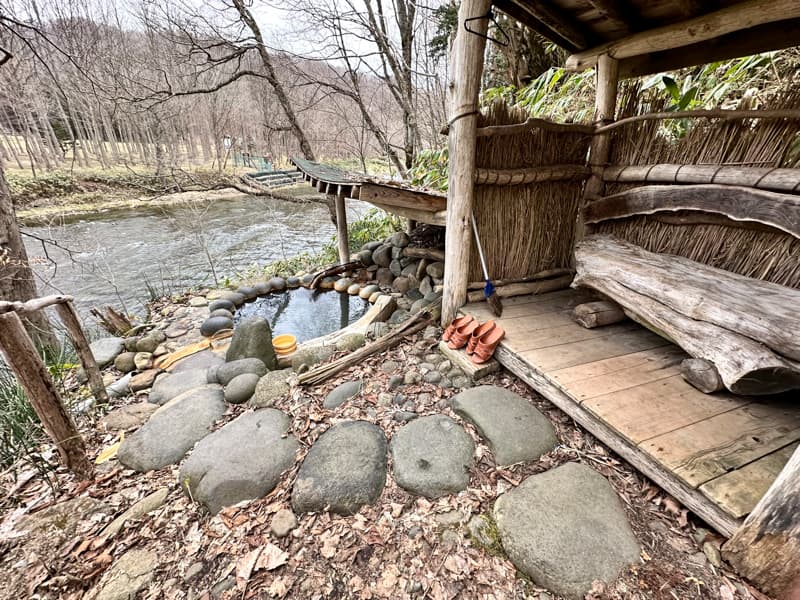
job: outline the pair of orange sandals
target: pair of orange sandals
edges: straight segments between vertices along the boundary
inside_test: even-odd
[[[455,318],[446,329],[442,338],[451,349],[459,349],[466,346],[466,353],[470,356],[473,363],[482,364],[490,360],[497,347],[505,335],[505,331],[491,319],[482,324],[469,315]]]

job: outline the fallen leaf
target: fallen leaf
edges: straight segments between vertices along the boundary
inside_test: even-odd
[[[289,555],[279,547],[269,542],[267,545],[263,547],[260,555],[255,565],[255,571],[263,570],[272,571],[287,563]]]
[[[243,590],[249,580],[258,559],[262,551],[262,548],[256,548],[243,556],[237,561],[236,568],[237,587]]]

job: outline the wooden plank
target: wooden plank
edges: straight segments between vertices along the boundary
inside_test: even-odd
[[[606,358],[628,354],[667,345],[668,341],[644,329],[638,329],[630,332],[539,349],[520,352],[522,358],[534,364],[545,373],[551,371]]]
[[[712,184],[694,185],[654,185],[634,188],[593,201],[583,210],[585,223],[593,223],[638,215],[648,215],[663,211],[672,212],[687,210],[720,214],[736,221],[754,222],[776,228],[800,239],[800,196],[754,189],[747,187]],[[797,184],[800,184],[800,170],[791,169],[798,172]]]
[[[751,512],[754,507],[767,491],[798,447],[798,443],[794,443],[765,456],[754,462],[705,483],[699,488],[704,494],[734,517],[744,517]]]
[[[620,59],[677,48],[768,23],[800,17],[800,4],[795,0],[748,0],[698,17],[674,23],[632,35],[573,55],[568,58],[566,65],[568,70],[581,71],[592,67],[597,63],[600,56],[605,55]]]
[[[494,317],[488,309],[480,310],[463,308],[461,312],[465,314],[469,314],[481,321],[493,319],[508,332],[511,331],[521,334],[525,334],[570,324],[572,320],[568,310],[538,314],[535,319],[527,315],[508,318],[504,317],[500,319]]]
[[[397,187],[381,185],[371,182],[366,182],[361,185],[360,200],[383,205],[409,208],[433,212],[447,209],[447,200],[445,196]]]
[[[726,393],[706,395],[687,384],[674,367],[665,370],[670,376],[636,386],[616,390],[604,395],[587,398],[582,402],[583,406],[594,413],[616,431],[634,444],[656,437],[746,405],[751,400]]]
[[[623,334],[633,331],[641,331],[641,326],[629,321],[628,322],[600,328],[588,329],[578,326],[574,323],[553,327],[532,332],[506,329],[506,337],[513,346],[516,351],[520,352],[559,346],[570,343],[590,340]]]
[[[667,467],[690,486],[697,487],[727,472],[741,467],[800,439],[800,410],[786,402],[773,401],[768,403],[756,402],[648,440],[641,444],[641,448]]]
[[[418,221],[434,225],[446,226],[446,214],[442,214],[442,211],[438,212],[433,212],[403,207],[380,204],[376,202],[370,202],[375,206],[387,212]]]
[[[574,383],[605,376],[623,377],[626,370],[646,370],[658,368],[662,365],[670,365],[675,361],[679,362],[687,355],[678,347],[670,344],[664,346],[625,355],[602,359],[578,365],[549,372],[548,376],[563,387],[568,385],[571,390]]]
[[[564,387],[580,402],[592,398],[599,397],[629,388],[672,377],[680,374],[680,365],[685,355],[679,347],[669,345],[664,347],[605,360],[577,366],[555,372],[551,376]],[[581,377],[580,371],[594,372],[598,362],[607,364],[612,361],[624,361],[627,357],[636,356],[640,357],[645,354],[650,354],[649,359],[640,358],[627,368],[619,368],[614,371],[565,383],[557,374],[567,371],[578,371],[572,376]]]
[[[621,457],[725,536],[731,536],[742,522],[718,507],[702,493],[688,486],[650,455],[621,437],[600,419],[576,402],[537,367],[529,361],[500,344],[494,356],[500,363],[567,414],[593,435],[608,446]]]

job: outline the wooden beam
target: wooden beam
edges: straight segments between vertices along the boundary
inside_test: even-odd
[[[641,30],[645,28],[644,23],[635,6],[624,0],[588,0],[589,4],[608,18],[620,24],[627,29],[628,33],[632,33]]]
[[[443,195],[433,194],[397,187],[366,182],[362,184],[359,199],[368,202],[391,206],[397,206],[434,212],[447,209],[447,197]]]
[[[449,324],[466,300],[471,246],[471,219],[475,192],[473,179],[476,165],[476,138],[478,102],[488,24],[488,19],[473,20],[471,27],[476,33],[469,33],[465,28],[465,20],[486,15],[491,5],[491,0],[462,0],[459,10],[457,32],[452,54],[452,77],[450,83],[451,100],[449,112],[450,127],[448,136],[449,156],[448,194],[446,218],[444,287],[441,320],[442,324]]]
[[[754,222],[778,229],[800,239],[800,196],[771,192],[745,187],[710,184],[712,185],[658,185],[635,188],[599,199],[587,205],[583,211],[584,223],[597,223],[605,220],[658,213],[689,210],[720,214],[736,221]]]
[[[575,41],[569,38],[573,36],[565,36],[547,26],[532,13],[527,6],[513,0],[494,0],[493,3],[495,7],[532,30],[555,43],[559,46],[571,52],[575,52],[587,46],[585,45],[576,45]]]
[[[800,37],[800,20],[796,19],[766,24],[724,35],[713,39],[684,46],[674,49],[627,58],[620,60],[620,78],[624,79],[665,72],[695,65],[727,60],[796,46]]]
[[[344,264],[348,262],[350,257],[349,248],[348,229],[345,199],[345,190],[343,186],[336,186],[335,205],[337,224],[337,236],[340,264]]]
[[[604,133],[622,127],[631,123],[650,120],[685,119],[689,118],[694,119],[702,118],[715,119],[726,121],[750,119],[775,120],[789,119],[794,120],[800,120],[800,109],[750,110],[739,110],[711,109],[708,110],[672,111],[648,113],[625,118],[596,128],[594,133]]]
[[[723,557],[734,567],[741,576],[751,581],[761,590],[780,599],[793,600],[800,597],[800,513],[800,448],[798,448],[769,489],[734,535],[722,548]]]
[[[602,55],[598,62],[595,104],[594,125],[601,125],[614,120],[616,110],[618,79],[618,61],[606,55]],[[593,137],[589,148],[588,163],[593,173],[585,184],[582,205],[586,205],[589,199],[603,194],[605,185],[599,169],[606,166],[610,152],[610,134],[600,134]],[[579,211],[576,227],[576,243],[583,237],[585,226],[582,220],[583,211]]]
[[[795,0],[747,0],[708,14],[639,33],[570,56],[566,62],[567,69],[574,71],[582,71],[597,64],[600,56],[607,55],[613,58],[622,59],[681,47],[761,25],[800,17],[800,4]]]
[[[592,173],[591,168],[585,165],[549,165],[528,168],[514,169],[493,169],[477,168],[475,174],[475,185],[493,185],[497,186],[522,185],[539,182],[581,180],[588,178]]]
[[[387,212],[403,217],[432,225],[443,226],[447,226],[447,210],[433,212],[429,211],[378,203],[376,202],[370,202],[375,206]]]
[[[732,165],[689,165],[664,163],[626,166],[608,166],[603,169],[602,175],[604,182],[628,183],[712,184],[742,186],[766,190],[794,193],[800,193],[800,169],[794,168],[755,167]]]
[[[47,433],[56,445],[63,464],[81,478],[86,480],[92,476],[93,468],[87,457],[84,442],[63,404],[50,375],[17,313],[10,312],[5,314],[0,314],[0,350],[5,360],[16,376]]]
[[[476,137],[489,137],[515,135],[538,129],[559,133],[574,133],[590,135],[594,133],[595,127],[592,125],[577,123],[564,123],[556,122],[545,119],[531,117],[522,123],[506,125],[498,125],[481,127],[476,130]],[[441,129],[440,134],[447,135],[449,131],[449,126],[446,126]]]

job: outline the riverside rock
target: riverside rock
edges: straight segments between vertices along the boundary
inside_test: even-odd
[[[104,574],[98,584],[99,592],[94,596],[94,600],[127,600],[136,596],[138,592],[150,583],[155,575],[155,570],[159,563],[158,556],[155,552],[139,548],[133,548],[118,558]]]
[[[246,500],[260,498],[272,491],[277,485],[284,471],[292,467],[299,444],[292,435],[286,436],[291,420],[286,414],[274,409],[264,409],[243,414],[199,442],[190,456],[181,467],[179,478],[182,487],[190,496],[213,514],[222,508]]]
[[[509,390],[493,386],[483,385],[462,392],[450,399],[454,412],[476,426],[481,436],[486,440],[494,455],[497,465],[504,466],[538,460],[541,455],[554,449],[558,442],[554,428],[550,421],[527,400]]]
[[[224,358],[217,354],[211,350],[203,350],[203,351],[193,354],[178,361],[172,368],[171,373],[178,373],[194,369],[208,369],[212,367],[221,365],[225,362]]]
[[[373,284],[362,287],[358,294],[360,298],[369,300],[373,294],[381,292],[379,286]]]
[[[128,373],[136,369],[136,366],[134,360],[135,352],[123,352],[114,359],[114,364],[115,368],[124,373]]]
[[[469,485],[469,473],[472,463],[475,447],[471,438],[457,422],[443,415],[434,415],[418,418],[397,431],[392,438],[391,449],[394,467],[394,478],[399,486],[413,493],[430,498],[434,498],[464,490]]]
[[[153,403],[162,405],[175,398],[186,391],[206,385],[207,382],[206,369],[193,369],[175,373],[163,373],[157,377],[150,393],[148,400]]]
[[[148,402],[140,402],[134,404],[126,405],[111,411],[100,420],[100,426],[103,431],[112,431],[127,430],[141,425],[158,409],[158,405]]]
[[[226,317],[214,316],[216,317],[210,317],[203,322],[200,327],[200,333],[205,337],[210,337],[219,332],[225,330],[230,330],[234,329],[234,324],[232,320]]]
[[[260,377],[267,373],[267,369],[263,361],[257,358],[244,358],[228,362],[219,366],[216,371],[216,378],[218,383],[227,386],[234,378],[247,373],[254,374]]]
[[[96,340],[90,344],[90,349],[100,369],[112,363],[117,356],[124,350],[124,342],[122,338],[116,337],[109,337]]]
[[[274,277],[269,280],[269,282],[274,292],[275,291],[282,291],[286,289],[286,281],[281,277]]]
[[[288,379],[292,372],[291,368],[269,372],[260,378],[250,401],[250,405],[259,408],[273,406],[276,400],[290,391],[290,387],[288,383]]]
[[[360,392],[363,384],[362,380],[356,380],[343,383],[329,392],[323,402],[323,407],[329,409],[335,408],[354,397]]]
[[[245,402],[251,398],[262,375],[251,373],[243,373],[231,379],[225,388],[224,392],[225,400],[232,404],[239,404]]]
[[[363,421],[351,421],[334,425],[320,436],[306,456],[299,471],[292,492],[292,506],[297,513],[322,511],[326,509],[338,514],[347,515],[356,513],[362,506],[374,503],[380,495],[385,483],[386,475],[387,445],[383,431],[376,425]]]
[[[229,362],[245,358],[257,358],[261,360],[269,371],[277,368],[277,361],[272,342],[272,332],[267,320],[260,317],[252,317],[242,320],[236,327],[226,357]]]
[[[381,267],[389,267],[392,259],[392,246],[387,244],[383,244],[373,251],[372,259],[375,264]]]
[[[208,305],[209,312],[213,312],[218,309],[225,309],[231,313],[235,312],[236,308],[235,304],[229,300],[225,299],[218,299],[210,302]]]
[[[156,469],[178,462],[194,444],[210,433],[210,428],[225,412],[226,408],[221,387],[216,385],[206,385],[188,391],[175,398],[155,412],[141,428],[121,443],[118,453],[118,458],[121,464],[136,471],[143,472]]]
[[[154,330],[140,338],[137,342],[136,347],[136,352],[142,352],[153,353],[160,344],[166,340],[166,336],[163,331],[158,330]]]
[[[394,246],[400,248],[404,248],[409,245],[410,239],[407,233],[403,231],[398,231],[391,235],[388,241]]]
[[[517,487],[499,497],[494,505],[494,517],[503,547],[515,566],[538,584],[568,598],[581,600],[590,589],[595,579],[610,583],[629,565],[639,561],[640,547],[631,529],[616,493],[603,476],[589,467],[578,463],[568,463],[554,469],[529,477]]]
[[[442,279],[444,275],[444,262],[435,262],[428,265],[426,269],[427,274],[434,279]]]
[[[342,278],[338,279],[334,285],[334,290],[340,293],[344,293],[353,283],[352,279],[348,278]]]

